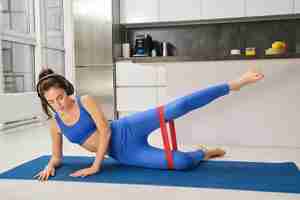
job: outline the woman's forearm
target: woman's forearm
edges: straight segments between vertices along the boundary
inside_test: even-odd
[[[96,156],[94,161],[93,166],[94,167],[98,169],[100,169],[101,164],[107,151],[110,139],[111,133],[110,127],[109,129],[108,127],[106,128],[101,130],[100,136],[99,139],[100,139],[98,149],[96,153]]]

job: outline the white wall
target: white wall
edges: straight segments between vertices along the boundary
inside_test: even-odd
[[[1,112],[0,117],[0,124],[6,122],[21,120],[25,119],[29,119],[36,116],[45,117],[45,116],[42,112],[39,99],[35,93],[33,92],[28,92],[26,93],[25,93],[0,94],[1,103],[0,104],[0,108]]]
[[[235,78],[250,67],[254,66],[260,68],[265,75],[265,79],[258,84],[244,88],[240,91],[221,98],[205,107],[194,111],[177,120],[176,124],[178,131],[178,142],[184,144],[228,144],[258,146],[277,146],[300,147],[299,123],[300,109],[300,59],[277,59],[273,60],[235,61],[220,61],[173,63],[166,64],[167,70],[167,93],[170,99],[184,95],[208,86]],[[183,73],[186,78],[182,78]]]

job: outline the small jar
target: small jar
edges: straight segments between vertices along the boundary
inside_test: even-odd
[[[250,48],[246,48],[245,51],[245,55],[248,56],[255,56],[256,54],[256,49],[253,47],[248,47]]]
[[[125,58],[129,58],[130,56],[130,44],[128,43],[123,43],[122,46],[122,56]]]

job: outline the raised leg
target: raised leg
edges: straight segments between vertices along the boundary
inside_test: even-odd
[[[197,91],[193,93],[179,98],[165,105],[164,113],[166,121],[178,118],[191,111],[206,105],[212,101],[216,99],[229,93],[230,88],[228,84],[221,84]],[[154,108],[146,111],[140,112],[127,117],[125,119],[130,127],[132,134],[138,138],[143,138],[144,142],[147,137],[151,132],[160,127],[159,120],[156,108]]]

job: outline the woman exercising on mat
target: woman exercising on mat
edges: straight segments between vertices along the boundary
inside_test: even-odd
[[[154,108],[115,120],[109,124],[100,107],[97,107],[93,98],[87,95],[81,97],[73,95],[74,89],[71,83],[62,76],[54,73],[52,69],[43,69],[39,76],[39,81],[37,85],[37,91],[40,98],[43,110],[49,116],[50,122],[50,129],[52,140],[52,156],[44,170],[35,175],[39,180],[44,181],[55,174],[55,168],[60,165],[62,157],[62,134],[73,143],[78,144],[87,150],[96,154],[93,164],[90,167],[76,171],[70,175],[74,177],[83,177],[94,174],[100,171],[101,164],[106,154],[123,164],[151,168],[164,169],[168,169],[166,157],[164,150],[149,145],[147,139],[150,133],[160,127],[160,120],[157,113],[157,108]],[[237,91],[244,86],[256,82],[264,77],[264,75],[253,70],[249,70],[239,78],[225,83],[209,87],[179,98],[165,105],[163,113],[166,122],[180,117],[195,109],[199,108],[222,96],[229,94],[230,91]],[[177,150],[172,152],[173,162],[175,170],[181,170],[194,167],[202,161],[218,156],[222,156],[226,153],[221,149],[217,148],[208,150],[200,149],[190,152],[182,152]]]

